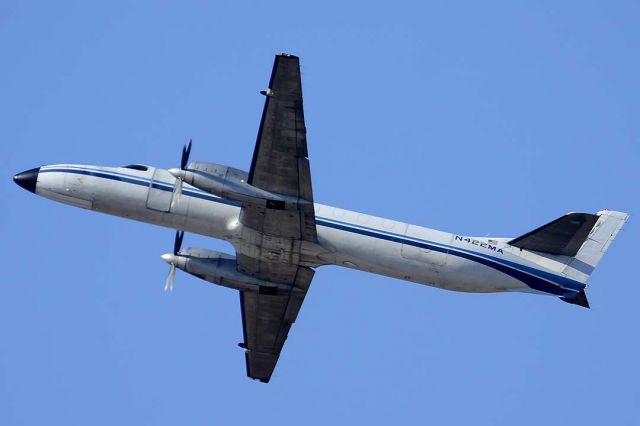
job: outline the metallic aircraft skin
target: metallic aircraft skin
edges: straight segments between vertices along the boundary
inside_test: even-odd
[[[453,234],[315,203],[313,194],[305,125],[299,57],[279,52],[275,58],[268,89],[260,92],[266,98],[249,173],[216,163],[188,162],[192,142],[183,148],[180,168],[165,169],[141,165],[110,167],[66,164],[44,166],[17,174],[13,180],[22,188],[47,198],[74,206],[178,230],[172,252],[161,256],[171,267],[164,290],[172,288],[176,269],[180,269],[201,279],[239,291],[243,338],[239,346],[244,349],[247,376],[263,382],[270,380],[291,327],[297,317],[318,266],[337,265],[449,290],[480,293],[499,292],[523,292],[553,295],[568,303],[589,308],[585,290],[587,280],[629,215],[625,213],[606,210],[595,213],[570,213],[517,238],[472,237]],[[227,240],[234,246],[236,256],[198,248],[181,249],[182,231]]]
[[[449,290],[469,292],[494,292],[517,291],[570,297],[583,288],[584,283],[564,277],[530,259],[517,255],[520,250],[505,243],[511,238],[458,237],[452,234],[315,203],[318,244],[307,244],[303,249],[302,264],[312,267],[329,264],[347,267]],[[220,198],[185,184],[180,201],[171,209],[171,198],[176,179],[165,169],[150,167],[145,171],[121,167],[105,167],[63,164],[44,166],[39,169],[35,193],[52,200],[112,215],[226,240],[239,249],[242,245],[242,226],[239,222],[240,203]],[[534,278],[540,285],[531,286],[504,270],[525,271],[515,275]]]

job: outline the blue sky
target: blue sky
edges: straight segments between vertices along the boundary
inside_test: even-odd
[[[636,274],[639,143],[640,7],[637,2],[392,2],[388,4],[323,2],[307,5],[296,2],[32,2],[5,1],[0,8],[1,67],[0,136],[4,284],[0,301],[0,424],[241,424],[414,423],[494,425],[640,424],[638,279]],[[182,144],[193,137],[192,158],[248,169],[264,99],[257,93],[266,87],[274,55],[279,50],[301,56],[306,115],[315,197],[319,202],[467,235],[518,236],[569,211],[624,210],[633,215],[592,277],[588,291],[593,310],[584,310],[547,297],[519,294],[478,295],[449,292],[335,267],[320,268],[269,386],[245,378],[238,297],[235,291],[210,285],[179,272],[173,294],[162,292],[167,269],[159,256],[172,248],[173,231],[56,204],[20,189],[10,181],[14,173],[43,164],[70,163],[117,165],[138,162],[165,167],[177,166]],[[226,243],[188,234],[184,245],[232,251]]]

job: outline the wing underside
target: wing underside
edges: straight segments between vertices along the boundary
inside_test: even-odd
[[[243,273],[262,280],[282,285],[289,290],[274,292],[266,287],[258,292],[243,291],[240,295],[244,342],[248,376],[266,382],[270,379],[291,326],[297,316],[314,274],[313,270],[300,264],[302,242],[317,242],[314,208],[304,120],[299,59],[293,55],[278,54],[275,59],[269,87],[263,94],[266,98],[248,180],[249,184],[264,190],[289,197],[291,203],[268,205],[264,207],[243,205],[239,221],[243,225],[242,246],[236,246],[238,270]]]
[[[270,294],[266,292],[240,292],[240,300],[243,323],[243,329],[245,356],[248,376],[266,382],[270,379],[291,326],[296,319],[313,276],[313,270],[300,266],[297,280],[288,294]]]

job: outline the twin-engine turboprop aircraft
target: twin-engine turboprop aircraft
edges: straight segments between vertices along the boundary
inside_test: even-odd
[[[450,290],[481,293],[513,291],[553,295],[568,303],[589,307],[584,289],[588,278],[629,216],[624,213],[606,210],[595,213],[570,213],[518,238],[488,238],[457,235],[314,203],[306,141],[299,59],[289,54],[277,54],[268,89],[263,92],[265,103],[249,173],[223,165],[188,161],[192,143],[183,149],[181,167],[169,170],[137,164],[121,167],[107,167],[63,164],[39,167],[16,175],[13,180],[23,188],[47,198],[74,206],[177,229],[174,251],[161,256],[171,267],[165,289],[171,289],[176,268],[208,281],[239,291],[244,341],[238,345],[245,350],[247,376],[265,382],[270,380],[289,330],[297,316],[317,267],[324,265],[338,265]],[[194,247],[181,251],[183,231],[224,239],[234,245],[236,256]]]

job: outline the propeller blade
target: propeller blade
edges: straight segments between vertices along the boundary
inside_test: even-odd
[[[192,140],[190,139],[189,143],[183,147],[181,161],[181,170],[185,170],[188,163],[189,158],[192,145]]]
[[[182,190],[182,186],[183,182],[181,178],[177,178],[176,181],[172,195],[172,197],[170,205],[170,210],[172,210],[179,201],[181,196]]]
[[[181,248],[182,242],[184,235],[184,231],[176,231],[176,234],[174,244],[174,255],[178,254]]]
[[[174,188],[170,207],[171,210],[179,201],[181,196],[183,182],[182,178],[177,178]],[[165,284],[164,291],[172,291],[176,272],[175,260],[169,260],[172,262],[170,268]],[[183,147],[181,159],[181,169],[184,171],[188,163],[189,158],[192,145],[192,140],[190,139],[189,143]],[[184,235],[184,231],[176,231],[173,254],[177,256],[181,248],[182,242]]]
[[[172,291],[175,278],[176,268],[174,264],[171,264],[168,276],[165,285],[164,290],[165,292],[170,291],[168,292]]]

